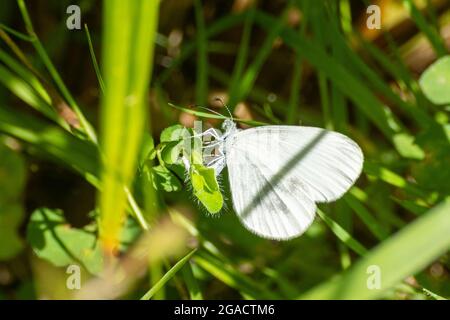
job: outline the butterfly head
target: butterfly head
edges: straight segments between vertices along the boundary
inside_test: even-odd
[[[236,123],[230,118],[226,118],[228,119],[225,119],[222,125],[222,129],[223,129],[225,133],[229,133],[233,132],[237,130]]]

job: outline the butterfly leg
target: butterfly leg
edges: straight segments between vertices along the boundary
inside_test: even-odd
[[[215,128],[210,128],[201,133],[195,134],[189,137],[192,138],[206,137],[208,136],[213,137],[217,140],[221,140],[221,136],[223,136],[218,132],[217,132]]]
[[[192,135],[191,138],[203,137],[203,141],[205,137],[212,137],[216,140],[212,142],[208,140],[206,145],[202,146],[203,152],[203,158],[206,166],[214,168],[216,176],[222,171],[226,164],[222,146],[224,142],[223,135],[218,131],[214,128],[210,128],[199,134]],[[185,157],[183,157],[182,160],[185,167],[188,172],[190,168],[190,161]],[[214,155],[211,154],[214,149]],[[205,141],[202,142],[205,144]]]
[[[213,137],[214,141],[207,140],[202,148],[204,149],[203,153],[203,157],[207,166],[214,164],[212,163],[218,163],[215,161],[221,162],[217,159],[224,156],[221,146],[222,146],[224,141],[223,136],[220,132],[214,128],[210,128],[201,133],[205,137]],[[216,174],[218,174],[217,172],[216,170]]]
[[[215,175],[218,176],[222,170],[223,170],[226,165],[225,157],[223,154],[215,157],[211,160],[205,163],[206,167],[211,168],[213,168],[215,172]]]
[[[210,128],[206,130],[200,135],[205,136],[209,136],[213,137],[217,140],[222,140],[221,137],[222,135],[214,128]]]

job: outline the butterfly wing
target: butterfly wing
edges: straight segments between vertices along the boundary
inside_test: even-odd
[[[237,214],[246,227],[260,236],[275,239],[288,239],[302,234],[313,221],[316,208],[315,202],[325,202],[332,201],[342,196],[353,184],[361,172],[363,156],[357,144],[342,134],[318,128],[291,126],[266,126],[245,130],[237,133],[227,139],[225,152],[234,207]]]

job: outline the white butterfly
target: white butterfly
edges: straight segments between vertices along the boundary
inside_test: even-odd
[[[298,126],[263,126],[239,131],[232,119],[226,119],[223,124],[224,134],[219,134],[213,129],[205,131],[204,135],[212,135],[216,140],[209,146],[216,146],[219,155],[205,159],[205,165],[214,168],[217,176],[227,165],[234,209],[240,220],[247,229],[264,238],[284,240],[299,236],[305,232],[314,220],[317,202],[329,202],[340,198],[354,183],[361,173],[363,161],[363,155],[359,146],[352,140],[343,134],[319,128]]]

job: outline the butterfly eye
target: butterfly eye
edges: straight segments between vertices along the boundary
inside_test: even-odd
[[[235,128],[235,124],[232,119],[225,119],[222,125],[222,129],[225,131],[227,131],[233,128],[234,126]]]

